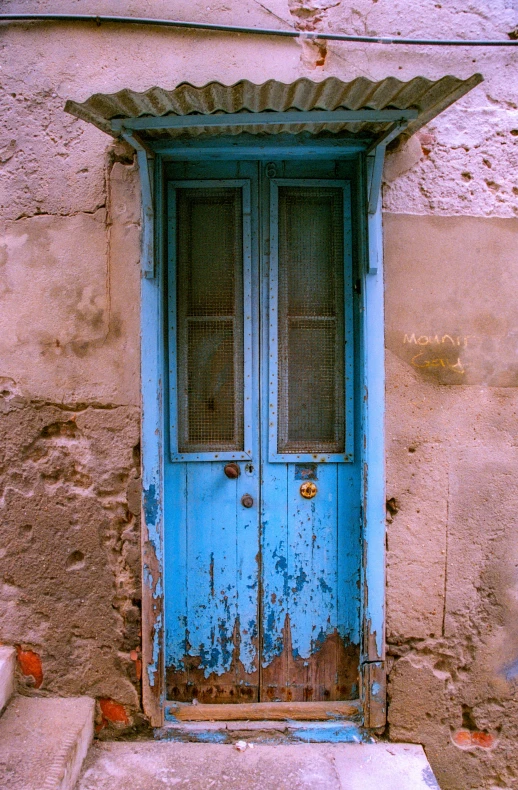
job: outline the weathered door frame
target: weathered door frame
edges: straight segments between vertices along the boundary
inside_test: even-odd
[[[380,188],[380,152],[366,157],[366,147],[337,140],[318,140],[298,145],[280,138],[258,144],[243,135],[240,141],[221,139],[156,147],[154,154],[136,145],[141,176],[142,210],[141,353],[142,409],[141,445],[142,457],[142,662],[143,708],[154,727],[163,725],[165,696],[163,579],[163,509],[164,473],[163,414],[164,388],[163,285],[164,281],[163,170],[165,160],[226,159],[351,158],[357,162],[358,207],[357,211],[361,277],[357,286],[361,291],[360,329],[363,376],[363,467],[362,584],[361,697],[364,709],[364,725],[369,728],[384,727],[386,717],[385,645],[385,517],[383,257]]]

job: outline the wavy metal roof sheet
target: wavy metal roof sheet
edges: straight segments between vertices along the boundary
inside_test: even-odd
[[[349,110],[417,110],[418,116],[409,123],[403,135],[409,136],[482,81],[480,73],[463,80],[449,75],[435,81],[419,76],[405,82],[389,77],[377,82],[361,77],[345,83],[333,76],[317,83],[303,77],[290,84],[269,80],[259,86],[245,79],[229,86],[214,81],[200,87],[184,82],[172,90],[155,87],[141,93],[126,89],[113,94],[95,94],[82,103],[67,101],[65,110],[116,137],[120,133],[113,129],[111,122],[118,119],[159,118],[178,116],[269,112],[299,112]],[[179,136],[201,136],[219,133],[236,134],[245,131],[252,133],[306,132],[317,133],[326,131],[373,140],[384,134],[390,126],[390,122],[370,120],[334,123],[310,123],[305,119],[303,123],[286,125],[276,123],[273,118],[266,124],[263,119],[256,125],[242,127],[233,119],[232,125],[212,129],[202,126],[174,129],[153,128],[139,134],[147,140],[165,140]]]

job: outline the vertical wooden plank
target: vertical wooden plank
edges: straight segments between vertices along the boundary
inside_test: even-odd
[[[195,658],[201,656],[201,666],[204,671],[210,660],[210,654],[215,634],[211,627],[214,604],[214,589],[212,575],[215,560],[212,549],[212,464],[205,462],[191,462],[186,464],[187,476],[187,507],[186,511],[187,525],[187,594],[186,629],[188,649],[188,655]],[[191,665],[188,669],[193,669],[200,662],[188,662],[186,657],[185,662]],[[194,680],[188,670],[189,681]]]
[[[367,704],[364,707],[364,726],[371,729],[383,730],[386,724],[387,712],[386,689],[386,670],[383,662],[370,662],[365,664],[363,670],[364,700]]]
[[[143,498],[141,542],[142,546],[143,610],[143,632],[142,641],[143,663],[143,707],[153,726],[161,726],[163,719],[162,705],[164,686],[164,659],[163,630],[164,626],[163,593],[163,417],[162,412],[163,382],[162,288],[163,276],[161,246],[162,190],[161,163],[158,157],[155,171],[156,209],[158,218],[157,235],[159,252],[156,263],[156,277],[152,279],[141,278],[141,367],[142,413],[141,437]]]
[[[369,260],[376,259],[376,273],[365,275],[364,282],[363,318],[364,368],[364,446],[363,477],[365,558],[364,581],[364,655],[367,660],[379,661],[384,659],[385,640],[384,627],[385,565],[385,533],[386,527],[385,492],[384,388],[385,384],[384,361],[384,317],[381,201],[379,201],[376,213],[368,216]]]
[[[385,642],[385,444],[384,427],[384,315],[381,199],[378,199],[376,213],[368,215],[368,270],[363,279],[362,334],[364,369],[363,428],[364,445],[363,462],[363,503],[364,519],[363,532],[364,558],[362,570],[362,695],[365,705],[367,722],[372,726],[383,726],[385,717],[385,705],[380,696],[385,694],[385,682],[379,682],[384,674]],[[370,683],[371,670],[369,664],[379,664],[376,683]]]
[[[257,656],[253,638],[255,634],[257,617],[257,572],[254,566],[257,536],[257,507],[248,509],[241,505],[241,489],[257,494],[250,480],[231,480],[224,475],[224,462],[195,462],[187,464],[187,610],[186,640],[189,654],[184,659],[187,681],[192,686],[183,691],[182,698],[189,698],[190,694],[204,701],[239,701],[238,686],[243,685],[255,692],[257,678],[244,676],[257,670]],[[246,690],[242,696],[249,701],[251,694]]]
[[[288,558],[289,549],[287,503],[287,466],[283,464],[271,464],[265,461],[262,471],[262,567],[263,571],[262,582],[261,695],[261,701],[275,701],[278,697],[279,677],[287,678],[287,655],[283,652],[287,635],[285,631],[289,626],[288,612],[290,591],[289,584]]]
[[[187,558],[187,470],[184,464],[171,464],[169,460],[171,452],[176,451],[178,445],[177,396],[177,351],[176,344],[177,328],[176,287],[167,287],[167,321],[166,334],[168,342],[167,388],[168,396],[165,400],[165,418],[166,432],[169,438],[166,462],[164,466],[164,491],[167,508],[167,530],[164,537],[165,651],[169,662],[181,667],[186,652],[187,638],[186,625],[188,569]],[[170,285],[176,283],[176,193],[172,185],[168,183],[167,194],[167,280]],[[168,572],[174,563],[175,572]]]
[[[187,543],[187,471],[186,464],[174,464],[166,463],[165,467],[164,488],[166,492],[175,492],[175,506],[167,509],[167,528],[164,538],[164,556],[165,630],[165,650],[168,664],[181,667],[187,651],[187,626],[188,570]]]
[[[258,701],[259,667],[259,613],[258,609],[259,589],[259,535],[258,528],[260,503],[259,492],[259,462],[250,463],[240,462],[241,475],[236,482],[237,491],[236,496],[237,518],[236,543],[234,550],[236,555],[235,584],[237,592],[236,613],[236,630],[239,634],[236,657],[236,686],[239,691],[239,700],[245,702]],[[242,497],[249,494],[254,498],[254,505],[250,508],[244,508],[241,502]]]
[[[338,487],[337,540],[338,568],[338,610],[337,615],[338,629],[341,636],[357,646],[360,642],[360,597],[359,592],[361,557],[361,490],[358,460],[354,465],[340,464],[337,471]]]
[[[334,699],[338,672],[336,651],[332,650],[327,661],[307,661],[319,653],[326,641],[337,629],[337,597],[338,593],[337,554],[337,464],[317,464],[317,495],[311,500],[304,499],[300,494],[301,479],[295,477],[295,464],[289,464],[288,472],[289,561],[288,565],[290,592],[291,651],[294,661],[301,657],[308,666],[308,672],[303,676],[293,668],[288,682],[293,686],[293,700]]]
[[[259,269],[258,164],[238,163],[238,175],[249,178],[249,187],[244,189],[243,209],[244,215],[243,229],[244,249],[244,342],[245,364],[245,435],[248,439],[251,463],[239,463],[241,474],[237,481],[237,499],[236,585],[238,589],[237,612],[237,621],[239,625],[239,664],[237,682],[241,701],[255,701],[259,699],[259,639],[260,543],[259,527],[260,511],[260,480],[259,345]],[[247,494],[253,495],[254,503],[253,508],[243,508],[241,498]]]
[[[270,404],[276,404],[270,393],[276,397],[275,379],[271,377],[276,361],[276,356],[270,346],[271,339],[277,335],[277,317],[269,310],[271,293],[270,272],[272,247],[270,213],[270,180],[266,174],[267,166],[260,164],[260,272],[262,316],[261,339],[261,424],[263,428],[261,432],[261,550],[262,554],[261,599],[261,700],[274,701],[278,699],[278,676],[287,674],[287,655],[283,653],[285,628],[287,624],[289,590],[288,567],[287,486],[287,469],[285,464],[269,464],[270,431],[273,427],[269,418]]]
[[[235,657],[234,652],[240,648],[235,646],[233,641],[236,630],[240,625],[237,621],[237,601],[241,591],[238,584],[237,523],[237,510],[242,507],[237,501],[237,480],[227,478],[224,472],[224,462],[215,462],[210,464],[210,484],[209,488],[210,508],[209,553],[205,560],[209,568],[207,598],[206,608],[203,613],[207,631],[203,636],[210,646],[206,651],[203,665],[206,677],[213,672],[220,676],[230,672]],[[204,529],[204,525],[200,523],[195,527],[198,531]],[[229,678],[230,686],[234,678]],[[210,626],[210,638],[208,632]]]

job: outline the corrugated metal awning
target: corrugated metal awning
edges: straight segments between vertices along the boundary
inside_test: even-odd
[[[303,77],[288,85],[271,79],[259,86],[243,79],[230,87],[214,81],[200,87],[183,82],[171,91],[156,87],[140,93],[125,89],[113,94],[95,94],[82,103],[67,101],[65,110],[115,137],[137,132],[139,138],[149,143],[162,142],[179,137],[217,134],[304,132],[312,133],[331,132],[370,142],[392,139],[399,134],[408,137],[483,80],[479,73],[464,80],[449,75],[435,81],[420,77],[404,82],[392,77],[376,82],[361,77],[347,83],[331,77],[317,83]]]

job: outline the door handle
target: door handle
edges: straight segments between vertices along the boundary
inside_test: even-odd
[[[302,496],[307,499],[313,498],[317,493],[317,486],[312,482],[304,482],[300,487],[300,492]]]
[[[230,479],[237,479],[240,475],[240,470],[239,466],[235,463],[229,463],[225,465],[224,470],[225,475]]]
[[[246,508],[250,508],[253,506],[254,502],[253,497],[249,494],[244,494],[241,499],[241,504]]]

